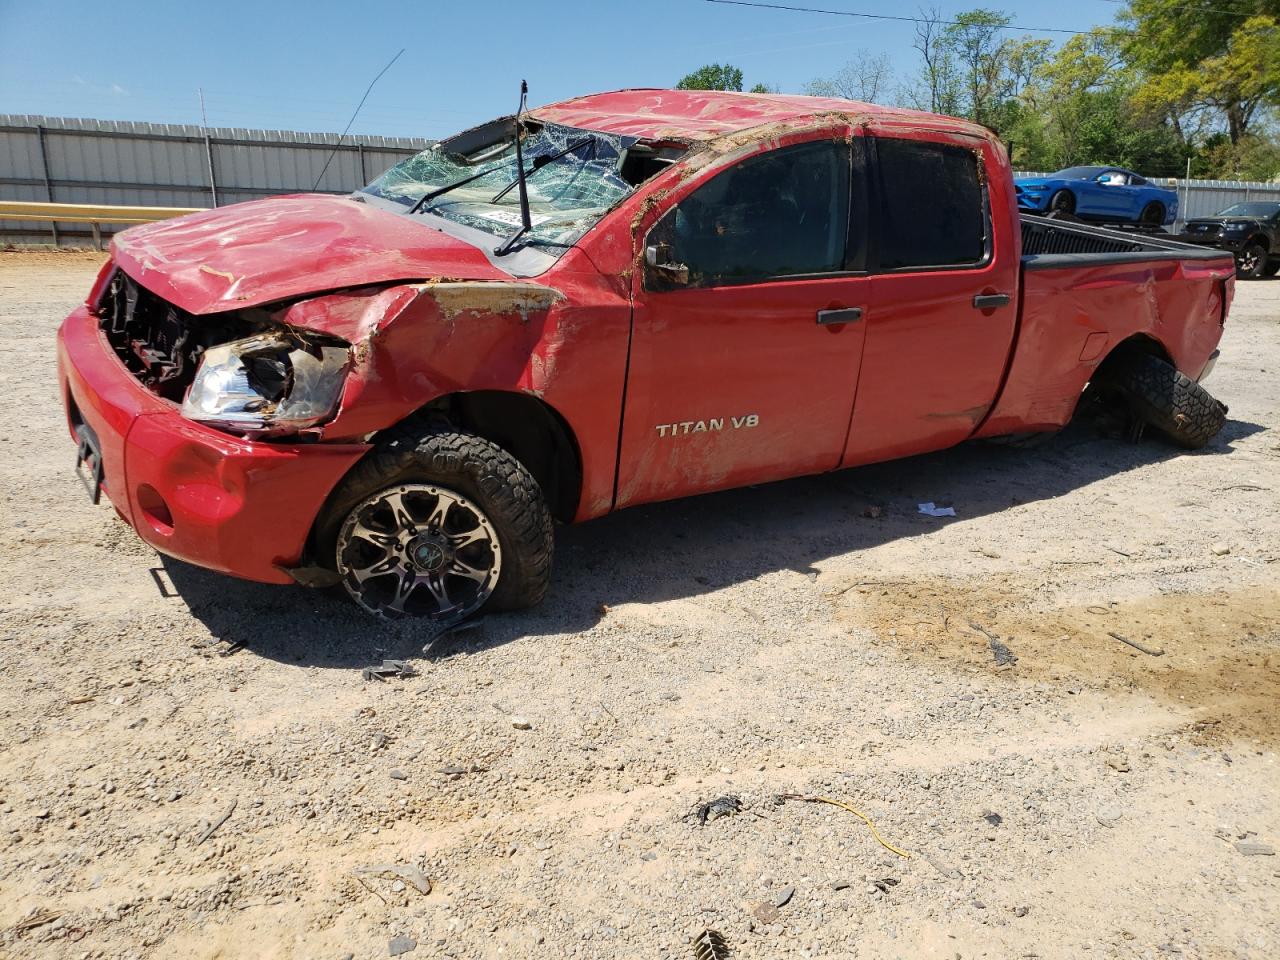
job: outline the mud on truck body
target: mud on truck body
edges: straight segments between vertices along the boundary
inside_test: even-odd
[[[413,613],[444,622],[539,602],[550,579],[554,522],[584,521],[623,507],[920,454],[976,438],[1054,431],[1069,421],[1087,384],[1105,391],[1134,416],[1189,448],[1209,442],[1226,413],[1198,384],[1212,367],[1234,285],[1230,254],[1019,215],[1007,156],[990,131],[960,120],[834,99],[630,89],[571,100],[471,129],[403,162],[352,196],[288,195],[125,230],[84,303],[65,320],[58,337],[62,396],[85,469],[139,536],[165,555],[265,583],[341,584],[368,611],[389,618]]]

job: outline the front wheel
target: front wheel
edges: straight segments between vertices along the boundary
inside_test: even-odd
[[[552,521],[540,488],[526,468],[502,448],[476,435],[422,426],[403,430],[370,453],[350,474],[334,498],[330,515],[338,523],[331,540],[335,567],[349,596],[365,610],[386,620],[415,615],[448,627],[482,610],[519,609],[541,601],[549,582],[553,549]]]
[[[1049,212],[1055,213],[1074,214],[1076,207],[1075,196],[1068,190],[1059,190],[1052,195],[1048,207]]]
[[[1144,226],[1153,227],[1158,227],[1163,225],[1166,214],[1165,206],[1159,202],[1150,202],[1142,211],[1140,215],[1140,221]]]
[[[1237,258],[1236,265],[1237,277],[1243,279],[1258,279],[1262,277],[1266,268],[1267,252],[1261,245],[1252,241],[1243,248]]]
[[[1263,269],[1263,275],[1268,278],[1276,276],[1277,273],[1280,273],[1280,257],[1269,261]]]

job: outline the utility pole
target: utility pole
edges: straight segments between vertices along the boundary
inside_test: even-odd
[[[205,101],[202,87],[198,89],[198,94],[200,105],[202,123],[201,126],[207,128],[207,119],[205,107]]]

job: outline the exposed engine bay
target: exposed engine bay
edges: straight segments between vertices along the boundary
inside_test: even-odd
[[[154,394],[182,406],[183,413],[191,419],[250,437],[281,435],[314,426],[329,418],[336,408],[347,368],[349,345],[335,338],[301,333],[275,320],[271,312],[262,308],[199,316],[187,313],[140,286],[122,271],[115,271],[98,307],[101,328],[130,373]]]

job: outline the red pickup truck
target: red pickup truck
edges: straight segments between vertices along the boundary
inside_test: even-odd
[[[351,196],[296,195],[249,202],[124,231],[85,302],[58,333],[61,391],[83,471],[141,537],[161,552],[222,572],[271,583],[342,584],[357,603],[378,616],[422,615],[446,624],[485,610],[536,604],[549,583],[555,521],[582,521],[633,505],[918,454],[973,439],[1053,431],[1070,420],[1086,386],[1182,445],[1202,446],[1220,429],[1227,409],[1203,391],[1234,290],[1231,254],[1019,214],[1007,155],[990,131],[961,120],[828,98],[632,89],[570,100],[475,127],[397,165]]]

